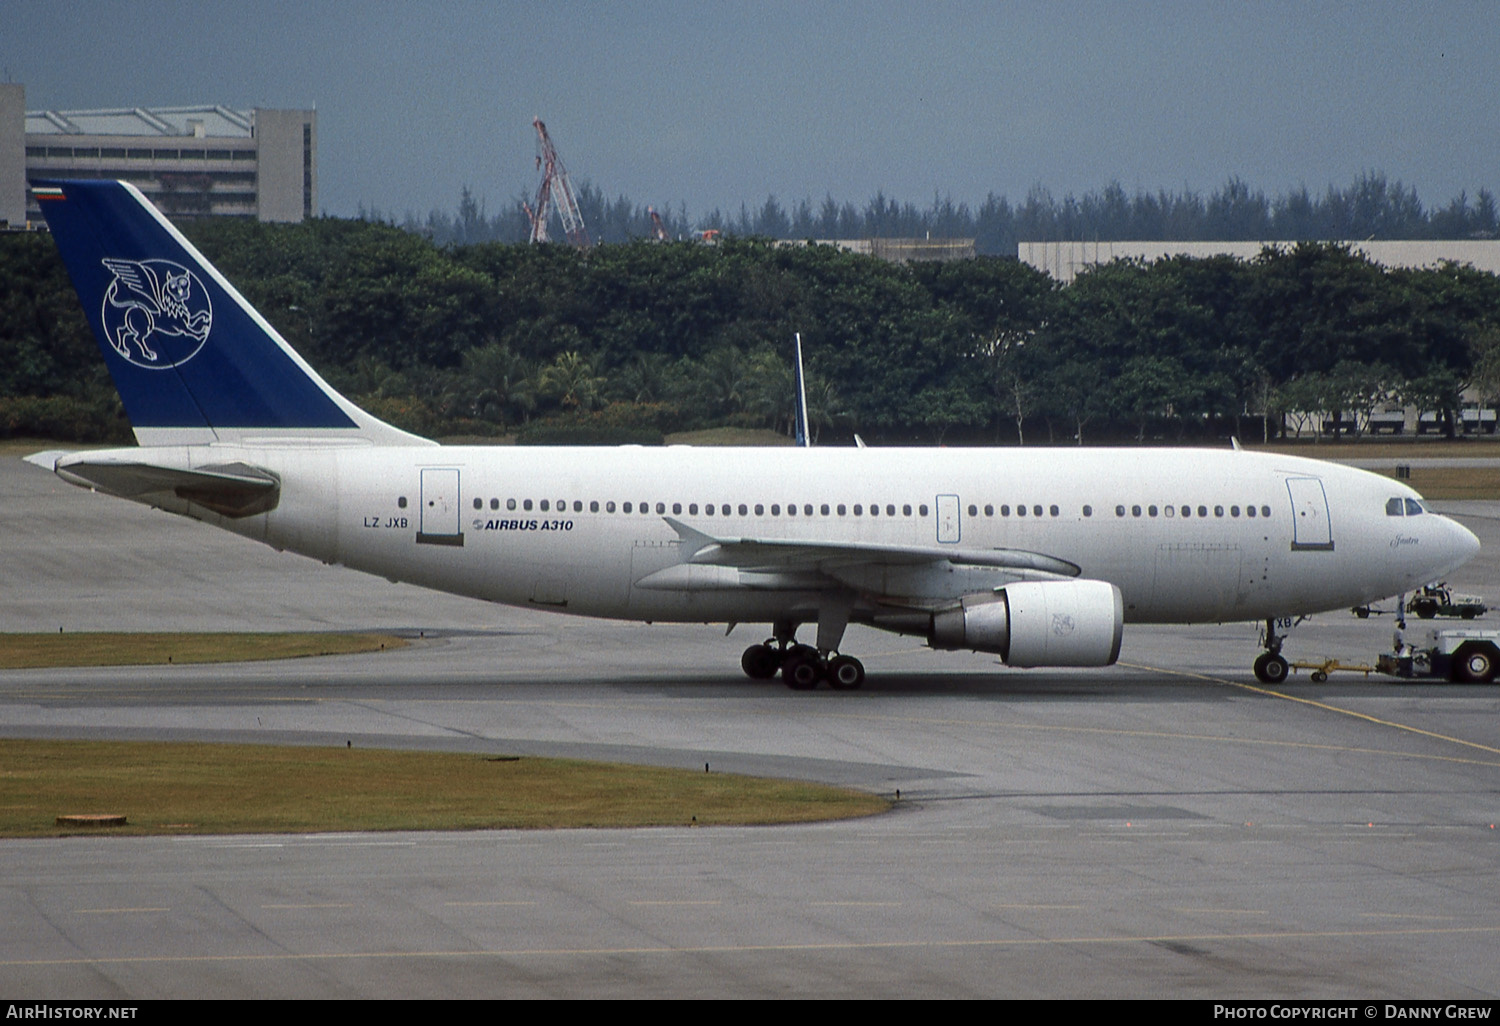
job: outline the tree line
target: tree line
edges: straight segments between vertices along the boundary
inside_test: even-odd
[[[1235,177],[1206,196],[1191,190],[1128,193],[1117,181],[1077,198],[1069,193],[1060,198],[1038,185],[1018,204],[992,192],[976,207],[937,194],[927,207],[895,200],[879,193],[862,205],[827,197],[817,204],[809,199],[783,204],[774,194],[759,205],[712,211],[694,220],[683,205],[658,211],[671,237],[684,237],[709,229],[740,235],[788,239],[847,239],[903,237],[974,238],[978,254],[1016,256],[1018,241],[1267,241],[1433,239],[1492,239],[1500,237],[1500,214],[1493,193],[1482,188],[1474,198],[1463,192],[1443,206],[1425,207],[1413,188],[1370,171],[1343,188],[1331,185],[1319,195],[1303,187],[1272,197]],[[484,202],[465,186],[455,212],[433,211],[423,218],[407,213],[399,224],[442,245],[524,241],[529,237],[530,223],[518,197],[491,216]],[[579,188],[580,208],[593,239],[615,243],[654,235],[648,207],[621,196],[611,201],[591,183]],[[383,220],[379,210],[360,210],[366,220]]]
[[[900,266],[826,246],[784,246],[767,239],[726,237],[718,244],[634,241],[590,250],[490,242],[448,247],[384,223],[320,218],[296,226],[213,219],[186,226],[194,242],[332,384],[378,415],[422,434],[452,437],[524,432],[620,440],[719,425],[791,430],[791,339],[800,331],[807,356],[813,426],[827,440],[854,434],[882,443],[1193,441],[1274,433],[1304,410],[1361,411],[1394,399],[1453,414],[1465,384],[1493,397],[1500,386],[1500,278],[1465,266],[1389,271],[1337,246],[1304,243],[1244,261],[1226,257],[1117,262],[1087,270],[1065,287],[1030,266],[1002,257]],[[128,438],[117,401],[50,237],[16,233],[0,243],[0,431],[77,438]]]

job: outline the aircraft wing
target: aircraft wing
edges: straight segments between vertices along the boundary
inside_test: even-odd
[[[239,518],[265,512],[275,508],[279,500],[280,480],[268,471],[238,462],[203,466],[187,469],[114,455],[49,451],[26,456],[27,462],[52,470],[71,483],[121,497],[138,499],[156,493],[165,493],[197,504],[226,517]]]
[[[818,540],[814,541],[712,536],[668,516],[665,520],[679,534],[684,562],[649,575],[635,584],[646,589],[718,590],[821,590],[851,588],[898,600],[946,599],[952,596],[1023,580],[1075,578],[1082,569],[1072,562],[1045,554],[1013,549],[963,549],[946,545],[898,545]]]

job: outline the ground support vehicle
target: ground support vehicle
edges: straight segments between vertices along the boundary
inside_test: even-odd
[[[1431,619],[1437,617],[1451,617],[1471,620],[1486,613],[1488,608],[1483,599],[1477,596],[1457,594],[1447,587],[1444,581],[1425,586],[1407,602],[1407,611],[1423,619]]]
[[[1500,663],[1500,630],[1462,628],[1432,631],[1430,646],[1417,648],[1406,645],[1400,652],[1383,653],[1376,658],[1376,671],[1408,679],[1438,678],[1463,683],[1490,683],[1495,679]]]

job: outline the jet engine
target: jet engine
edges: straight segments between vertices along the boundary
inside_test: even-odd
[[[1008,665],[1021,667],[1054,666],[1101,666],[1113,664],[1118,659],[1123,633],[1123,600],[1118,586],[1097,579],[1012,583],[994,593],[965,597],[957,607],[933,614],[928,638],[931,648],[971,650],[998,653]]]

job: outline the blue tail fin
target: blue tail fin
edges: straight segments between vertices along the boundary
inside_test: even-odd
[[[36,181],[32,185],[141,445],[198,444],[279,438],[350,440],[389,445],[431,444],[368,415],[331,388],[132,184],[110,181]]]

